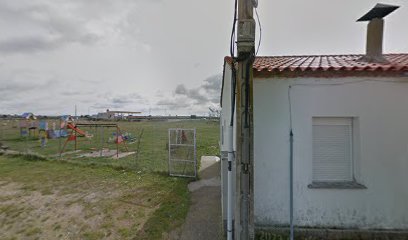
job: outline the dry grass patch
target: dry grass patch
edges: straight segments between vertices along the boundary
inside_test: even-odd
[[[58,162],[38,161],[26,161],[20,157],[14,158],[7,158],[0,155],[0,239],[10,239],[14,237],[18,239],[155,239],[161,238],[161,234],[182,223],[188,208],[189,198],[188,192],[186,187],[187,181],[156,174],[146,174],[115,170],[107,167],[87,167]],[[162,214],[166,209],[172,211],[173,218],[167,214]],[[174,208],[173,204],[177,204],[179,208]]]

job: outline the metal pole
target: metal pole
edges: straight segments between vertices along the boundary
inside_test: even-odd
[[[76,126],[74,126],[75,142],[75,152],[77,149],[77,135]]]
[[[198,175],[197,172],[198,168],[197,164],[197,160],[196,145],[196,130],[194,127],[194,162],[195,168],[194,166],[195,170],[195,175],[196,179]]]
[[[29,128],[29,124],[27,120],[26,119],[27,128],[26,126],[27,132],[25,136],[25,151],[27,155],[28,153],[28,139],[30,132]]]
[[[95,135],[94,144],[96,145],[94,145],[96,152],[98,149],[98,141],[99,143],[98,134],[98,128],[96,124],[94,127],[95,133],[94,137]]]
[[[61,132],[61,127],[62,121],[60,117],[59,124],[59,140],[58,138],[59,144],[59,149],[58,147],[59,151],[59,155],[60,161],[62,157],[61,146],[61,137],[62,139]]]
[[[104,127],[102,127],[101,130],[101,137],[99,138],[101,138],[100,153],[100,157],[104,156],[103,155],[103,148],[104,134]]]
[[[232,172],[232,164],[234,156],[233,143],[233,127],[232,125],[228,127],[228,167],[227,180],[228,184],[227,189],[227,240],[231,240],[233,239],[233,235],[232,230],[233,232],[232,223]]]
[[[118,127],[117,125],[116,130],[116,146],[117,154],[117,158],[119,158],[119,137],[118,133],[119,135]]]
[[[171,129],[169,129],[168,132],[168,150],[169,160],[168,165],[169,175],[171,175],[171,161],[170,163],[171,159]]]
[[[290,240],[293,240],[294,238],[294,234],[293,215],[293,132],[291,128],[290,133]]]
[[[6,124],[2,122],[4,121],[0,121],[1,134],[1,138],[0,141],[3,141],[4,139],[4,135],[3,124]]]
[[[29,133],[27,133],[25,138],[25,142],[26,154],[28,154],[28,141]],[[28,127],[27,130],[29,131]]]

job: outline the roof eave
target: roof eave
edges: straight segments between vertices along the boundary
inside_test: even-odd
[[[336,70],[316,71],[309,70],[305,71],[299,70],[291,71],[285,70],[287,71],[258,71],[254,68],[254,75],[253,73],[254,78],[301,78],[299,77],[308,78],[333,78],[356,77],[408,77],[408,71],[387,71],[379,70],[369,71],[365,70],[361,71]]]

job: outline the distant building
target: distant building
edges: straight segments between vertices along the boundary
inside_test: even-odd
[[[36,120],[37,118],[33,113],[29,112],[26,112],[22,114],[21,117],[28,120]]]
[[[108,108],[106,112],[98,113],[96,116],[97,119],[110,120],[123,120],[134,117],[133,115],[136,114],[141,114],[141,112],[125,111],[110,111]]]

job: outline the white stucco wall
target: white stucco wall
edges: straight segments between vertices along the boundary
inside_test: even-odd
[[[408,229],[408,78],[397,78],[407,83],[361,82],[362,78],[318,79],[254,79],[254,143],[255,171],[254,175],[255,191],[255,221],[257,225],[287,225],[289,221],[289,111],[288,90],[289,84],[321,84],[345,82],[359,82],[353,84],[325,86],[293,86],[291,92],[292,111],[294,135],[294,207],[295,225],[300,226],[353,228]],[[307,185],[312,182],[312,116],[355,117],[357,120],[357,129],[355,169],[356,180],[365,185],[368,189],[309,189]],[[372,80],[383,81],[394,80],[383,78],[372,78]]]

